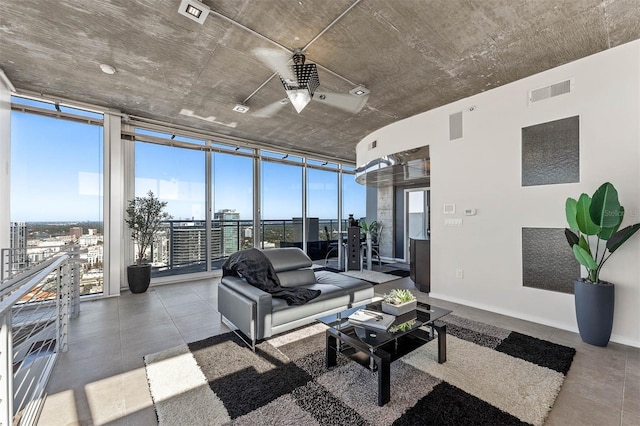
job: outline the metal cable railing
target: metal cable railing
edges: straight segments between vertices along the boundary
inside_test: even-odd
[[[0,250],[0,282],[4,281],[11,278],[16,274],[30,267],[30,263],[26,248],[4,248]]]
[[[32,425],[36,423],[42,407],[45,388],[58,354],[67,351],[68,322],[71,315],[79,310],[73,307],[79,303],[79,297],[73,288],[78,282],[68,255],[60,255],[13,277],[5,281],[0,292],[0,425]]]

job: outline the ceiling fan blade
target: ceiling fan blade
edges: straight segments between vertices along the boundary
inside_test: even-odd
[[[360,112],[368,100],[368,95],[362,96],[358,96],[347,94],[328,92],[316,91],[313,98],[313,101],[321,102],[328,105],[354,114]]]
[[[292,55],[282,50],[269,49],[265,48],[257,48],[252,50],[252,53],[265,65],[270,69],[281,76],[285,81],[294,83],[297,81],[294,73],[289,65],[289,61]]]
[[[289,102],[288,98],[284,98],[276,102],[270,104],[260,109],[255,111],[252,115],[257,117],[264,118],[270,118],[280,111],[283,107],[290,103]]]

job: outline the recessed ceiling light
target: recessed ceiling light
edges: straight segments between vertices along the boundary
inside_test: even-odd
[[[187,17],[199,23],[199,24],[203,24],[210,11],[210,8],[201,2],[196,0],[181,0],[178,12],[182,15]]]
[[[187,13],[194,16],[194,17],[199,18],[202,12],[202,10],[195,7],[191,5],[188,5],[186,10],[186,14]]]
[[[245,113],[249,111],[250,108],[248,106],[241,104],[237,104],[233,107],[233,111],[241,113]]]
[[[100,69],[106,74],[112,75],[116,73],[116,69],[112,66],[108,64],[100,64]]]
[[[370,93],[370,90],[363,86],[364,85],[360,85],[349,91],[349,93],[355,96],[359,96],[359,97],[367,95]]]

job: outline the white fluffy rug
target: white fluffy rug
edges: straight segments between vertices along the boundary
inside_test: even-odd
[[[327,425],[369,425],[373,426],[430,424],[469,425],[513,425],[527,424],[542,426],[558,394],[575,354],[574,349],[508,330],[449,315],[441,320],[447,325],[447,361],[439,365],[437,339],[432,340],[391,362],[391,400],[382,407],[377,405],[377,374],[339,353],[337,366],[328,369],[325,364],[326,348],[325,326],[318,324],[264,341],[253,352],[231,332],[145,356],[147,378],[160,426],[215,425],[253,426],[258,425],[316,426]]]

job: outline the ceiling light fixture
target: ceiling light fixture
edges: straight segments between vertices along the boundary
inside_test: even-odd
[[[102,72],[109,75],[112,75],[116,73],[116,68],[111,65],[103,63],[99,65]]]
[[[367,95],[370,93],[370,90],[365,87],[366,86],[360,85],[349,91],[349,93],[355,96],[359,96],[359,97]]]
[[[237,104],[233,107],[233,111],[241,113],[245,113],[249,111],[250,108],[246,105],[242,104]]]
[[[210,11],[210,8],[201,2],[196,0],[181,0],[181,2],[178,11],[180,14],[199,23],[199,24],[203,24]]]
[[[311,63],[305,64],[305,56],[301,49],[297,49],[292,56],[293,63],[290,67],[295,77],[295,81],[291,80],[280,75],[281,82],[290,101],[299,114],[312,99],[316,89],[320,84],[316,64]]]

